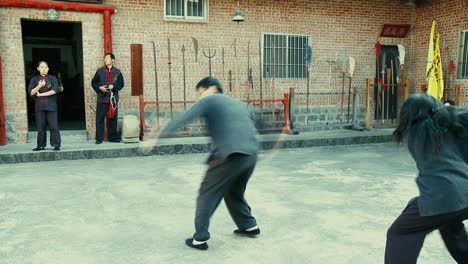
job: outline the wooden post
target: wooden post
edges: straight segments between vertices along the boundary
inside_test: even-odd
[[[459,106],[460,104],[460,84],[456,84],[458,85],[455,85],[455,90],[454,101],[456,106]]]
[[[289,118],[292,119],[294,109],[296,108],[296,103],[295,88],[291,87],[290,86],[289,93]],[[292,125],[292,120],[291,123]],[[293,126],[292,128],[294,128]]]
[[[371,82],[370,79],[366,79],[366,89],[365,108],[365,118],[364,127],[368,129],[372,129],[372,125],[369,119],[370,103]]]
[[[405,78],[404,85],[403,96],[405,102],[407,98],[408,100],[409,94],[409,78]]]

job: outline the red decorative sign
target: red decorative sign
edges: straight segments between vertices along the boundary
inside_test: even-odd
[[[400,25],[384,24],[380,34],[381,37],[389,37],[402,38],[406,37],[406,36],[410,29],[411,25]]]
[[[53,1],[69,2],[74,2],[85,3],[98,4],[102,4],[102,0],[55,0]]]

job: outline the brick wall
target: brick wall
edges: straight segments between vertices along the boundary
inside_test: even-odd
[[[344,54],[354,57],[356,65],[352,86],[360,95],[360,104],[364,99],[366,78],[373,78],[375,73],[375,56],[374,45],[378,39],[382,45],[404,44],[406,48],[407,74],[412,80],[412,92],[416,92],[419,84],[423,83],[428,36],[432,17],[438,18],[444,48],[447,44],[456,59],[459,30],[468,28],[464,10],[466,4],[464,0],[441,1],[416,8],[409,8],[404,1],[371,0],[296,0],[286,1],[276,0],[262,1],[258,0],[240,1],[240,8],[246,20],[238,24],[231,21],[237,6],[237,1],[218,0],[209,2],[209,23],[172,22],[163,20],[164,2],[160,0],[104,0],[103,4],[117,7],[117,13],[112,16],[113,51],[116,56],[116,65],[124,74],[126,86],[121,93],[120,115],[138,112],[138,98],[131,96],[130,44],[143,44],[144,90],[147,100],[155,100],[155,85],[153,41],[156,49],[160,100],[169,100],[169,78],[167,40],[171,40],[173,100],[182,100],[184,87],[182,67],[185,54],[187,100],[195,99],[194,86],[200,78],[208,75],[208,60],[202,52],[216,49],[216,55],[212,60],[212,74],[223,82],[227,94],[236,95],[229,91],[228,70],[233,72],[233,87],[239,79],[239,94],[241,99],[259,98],[259,41],[264,33],[278,33],[310,35],[313,52],[310,82],[310,92],[341,92],[342,86],[340,55]],[[24,89],[24,77],[20,18],[45,19],[44,10],[0,7],[0,55],[3,59],[3,82],[6,112],[14,124],[9,136],[9,142],[26,142],[27,119]],[[102,14],[60,11],[59,21],[81,21],[83,26],[83,42],[86,124],[91,139],[94,134],[94,115],[89,106],[95,106],[95,95],[89,84],[97,67],[102,65],[103,46],[102,27]],[[279,97],[294,86],[297,93],[306,92],[306,80],[277,80],[263,80],[263,98]],[[392,24],[414,24],[413,28],[405,39],[378,38],[383,23]],[[254,90],[249,91],[247,74],[248,44],[250,48],[250,64],[253,70]],[[331,101],[325,98],[316,100],[317,105],[322,104],[340,107],[339,97]],[[194,46],[191,38],[197,38],[199,45],[198,59],[195,63]],[[239,68],[236,76],[233,43],[236,42]],[[440,8],[451,11],[444,14],[437,12]],[[466,95],[466,83],[460,82],[463,86],[462,93]],[[225,57],[224,68],[222,62],[223,48]],[[186,50],[182,54],[183,44]]]
[[[460,103],[465,106],[468,105],[468,80],[457,80],[455,76],[448,75],[448,66],[449,58],[453,60],[458,66],[458,52],[460,36],[460,31],[468,29],[468,20],[467,11],[468,5],[467,1],[461,0],[439,0],[416,8],[416,13],[413,22],[413,33],[411,37],[411,48],[410,52],[414,55],[410,57],[409,64],[412,70],[409,76],[411,79],[411,93],[419,93],[421,85],[426,84],[425,78],[426,64],[428,49],[428,45],[431,28],[431,23],[434,18],[437,22],[437,29],[441,36],[441,49],[445,81],[452,88],[447,91],[449,99],[453,99],[453,91],[454,85],[459,84],[461,88],[461,94]]]

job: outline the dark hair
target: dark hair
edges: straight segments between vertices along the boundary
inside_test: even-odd
[[[112,53],[107,53],[103,56],[106,57],[108,55],[110,55],[111,59],[114,60],[115,60],[115,55]]]
[[[45,61],[43,60],[39,60],[41,61],[38,61],[36,67],[39,67],[41,63],[45,63],[49,68],[49,64]]]
[[[443,103],[444,105],[448,103],[449,105],[454,106],[455,106],[455,102],[452,100],[445,100]]]
[[[399,124],[393,133],[394,139],[397,143],[401,143],[405,140],[409,141],[416,139],[425,142],[432,143],[432,147],[433,153],[437,154],[443,142],[443,137],[449,130],[457,133],[463,129],[463,127],[458,120],[456,112],[456,108],[448,107],[444,107],[440,101],[430,95],[424,94],[417,94],[409,97],[403,104],[400,111]]]
[[[196,88],[197,91],[200,87],[205,88],[207,88],[212,86],[216,86],[219,92],[222,93],[223,93],[222,86],[218,80],[216,78],[212,77],[205,77],[197,83]]]

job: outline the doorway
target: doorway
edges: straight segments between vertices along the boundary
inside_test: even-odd
[[[49,74],[55,75],[63,89],[57,96],[58,120],[60,130],[86,130],[85,111],[83,69],[82,26],[80,22],[58,22],[39,20],[31,20],[21,19],[25,74],[25,81],[29,131],[37,130],[36,126],[34,106],[34,100],[28,95],[27,90],[30,79],[38,73],[36,69],[38,61],[43,60],[49,63]]]
[[[378,84],[380,78],[382,85],[376,85],[374,90],[375,98],[375,120],[391,120],[396,119],[397,115],[398,81],[399,64],[398,55],[399,55],[397,46],[390,46],[382,45],[381,48],[380,54],[376,68],[376,84]],[[384,89],[381,88],[383,85]]]

